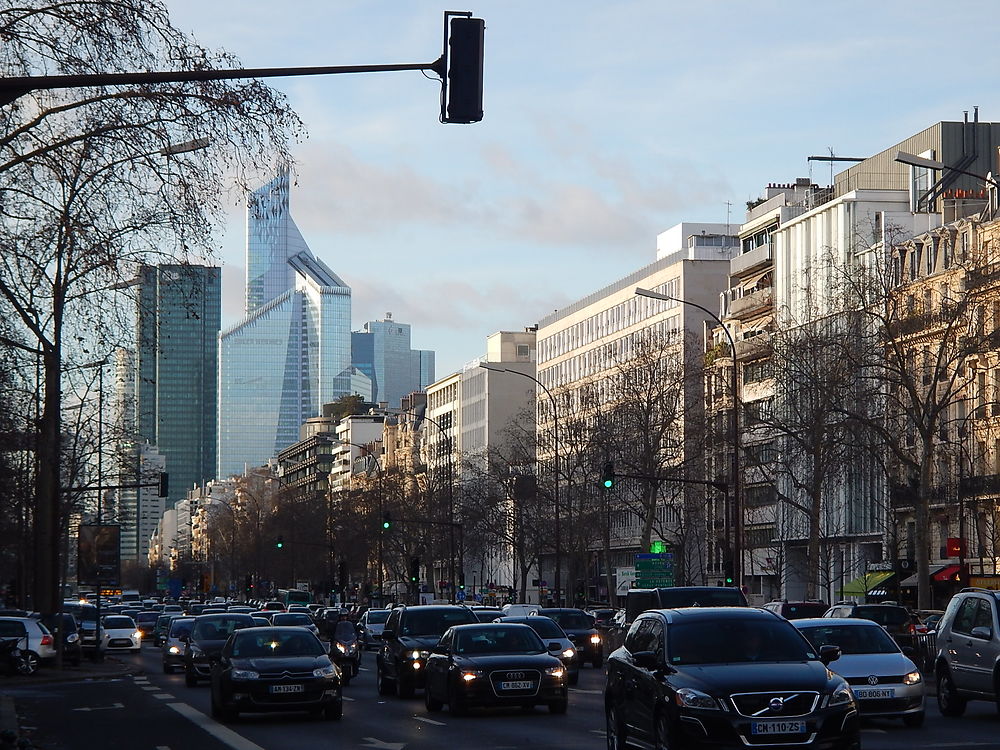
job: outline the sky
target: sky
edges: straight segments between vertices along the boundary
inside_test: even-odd
[[[309,136],[294,146],[293,216],[308,244],[353,289],[353,328],[385,315],[412,325],[413,347],[436,350],[438,378],[484,353],[486,335],[499,330],[518,330],[655,260],[656,235],[681,221],[741,223],[746,206],[769,182],[790,182],[801,176],[828,185],[831,166],[806,160],[809,155],[869,156],[941,120],[959,120],[978,105],[981,120],[1000,120],[1000,13],[996,0],[890,0],[825,3],[777,0],[619,0],[484,0],[445,6],[418,0],[166,0],[174,24],[205,46],[234,53],[246,67],[341,65],[431,62],[441,54],[443,10],[469,10],[486,21],[484,121],[472,125],[439,124],[439,84],[414,71],[270,80],[304,120]],[[235,197],[217,255],[223,264],[223,326],[236,323],[243,315],[245,212]]]

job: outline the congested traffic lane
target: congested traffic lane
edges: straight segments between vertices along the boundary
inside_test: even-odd
[[[344,717],[338,721],[318,721],[304,714],[244,715],[226,726],[265,750],[326,746],[335,735],[338,746],[430,750],[467,743],[472,736],[477,750],[484,750],[533,746],[557,750],[575,748],[602,748],[605,744],[602,694],[604,669],[583,668],[578,685],[570,689],[569,709],[567,715],[553,715],[541,706],[528,713],[520,709],[474,710],[469,716],[455,717],[446,711],[430,714],[425,710],[422,690],[412,700],[378,696],[375,685],[374,652],[365,652],[360,674],[344,690]],[[186,687],[182,674],[163,675],[159,650],[147,644],[142,650],[141,659],[148,682],[170,697],[162,700],[183,702],[208,718],[210,714],[210,689],[205,683],[193,688]]]

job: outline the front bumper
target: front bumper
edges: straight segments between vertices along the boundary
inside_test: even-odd
[[[563,678],[545,677],[535,691],[512,691],[505,693],[496,689],[487,675],[471,682],[461,682],[458,688],[467,706],[519,706],[527,704],[544,704],[561,702],[568,699],[568,689]]]
[[[838,707],[834,709],[822,709],[802,717],[793,717],[806,723],[805,733],[760,735],[753,733],[752,725],[754,720],[731,711],[712,711],[685,709],[676,717],[674,737],[679,746],[687,748],[711,748],[715,750],[727,750],[731,748],[781,748],[794,747],[812,750],[849,750],[855,747],[859,740],[859,714],[854,707],[847,709]]]
[[[852,685],[860,712],[865,717],[890,717],[918,713],[924,710],[924,682],[915,685],[893,684],[879,685],[871,690],[892,690],[892,697],[863,697],[867,686]]]
[[[312,710],[343,701],[340,685],[335,681],[320,679],[290,680],[277,683],[271,680],[259,680],[247,682],[230,682],[227,687],[224,702],[227,708],[239,711],[255,712]],[[293,684],[302,686],[302,692],[294,693],[272,693],[269,688],[279,684]]]

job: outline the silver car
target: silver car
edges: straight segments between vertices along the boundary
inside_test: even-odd
[[[56,648],[54,639],[47,627],[36,619],[25,617],[2,616],[0,620],[0,640],[16,638],[20,639],[19,647],[22,651],[26,660],[25,673],[29,674],[35,672],[41,662],[53,659],[56,655]]]
[[[857,701],[862,717],[900,718],[907,726],[918,727],[923,724],[925,713],[924,705],[925,683],[916,665],[900,648],[882,626],[875,622],[856,618],[840,618],[825,617],[792,620],[791,624],[800,630],[818,651],[823,645],[834,645],[841,648],[841,656],[832,665],[831,669],[846,679]]]
[[[168,674],[184,668],[184,653],[185,643],[181,639],[190,636],[194,621],[193,617],[173,618],[168,629],[161,648],[163,673]]]
[[[365,649],[377,649],[381,644],[384,627],[390,613],[389,609],[369,609],[362,616],[358,624],[361,635],[362,644]]]

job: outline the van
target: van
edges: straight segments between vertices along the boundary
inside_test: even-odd
[[[138,590],[126,590],[122,592],[121,599],[121,603],[141,603],[141,596]]]
[[[628,626],[644,611],[657,609],[668,609],[688,607],[749,607],[747,600],[741,589],[734,587],[691,586],[648,589],[630,589],[627,594],[625,612],[625,621]]]

